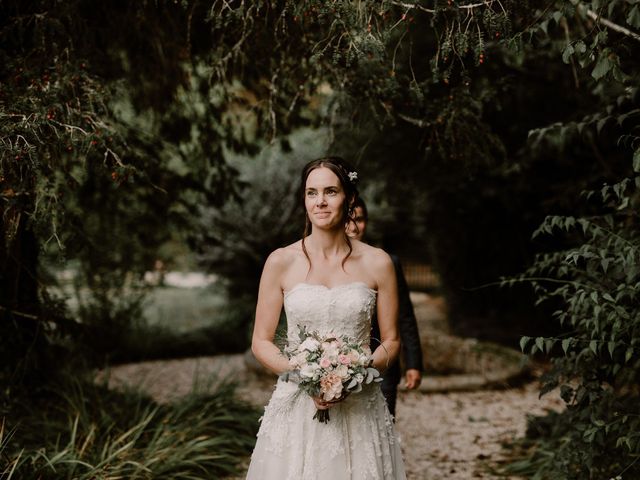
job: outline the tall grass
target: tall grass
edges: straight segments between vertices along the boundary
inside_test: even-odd
[[[160,405],[137,391],[117,392],[111,391],[86,379],[74,379],[66,375],[60,383],[42,389],[39,395],[16,407],[0,424],[0,480],[14,480],[167,479],[212,479],[237,474],[239,462],[248,455],[254,444],[258,421],[258,411],[235,398],[233,384],[218,385],[213,393],[194,393],[172,404]]]

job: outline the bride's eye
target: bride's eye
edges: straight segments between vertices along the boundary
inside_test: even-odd
[[[309,197],[314,196],[318,193],[315,191],[310,190],[306,192],[306,195]]]

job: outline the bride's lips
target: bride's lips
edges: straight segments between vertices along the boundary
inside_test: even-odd
[[[316,212],[315,215],[316,216],[320,218],[327,218],[330,214],[330,212],[326,211],[322,211],[320,212]]]

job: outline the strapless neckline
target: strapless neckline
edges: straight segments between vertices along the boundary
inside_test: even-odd
[[[328,291],[339,290],[337,289],[348,288],[361,287],[375,294],[377,290],[370,288],[365,282],[359,281],[353,281],[355,282],[350,282],[336,285],[332,287],[329,287],[323,284],[316,284],[304,282],[300,282],[296,284],[290,289],[283,292],[285,297],[300,288],[319,288]]]

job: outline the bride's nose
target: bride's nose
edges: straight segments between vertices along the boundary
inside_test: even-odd
[[[326,204],[326,200],[324,195],[320,194],[319,194],[317,198],[316,204],[319,206],[327,205]]]

